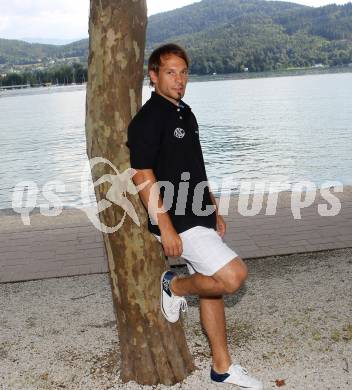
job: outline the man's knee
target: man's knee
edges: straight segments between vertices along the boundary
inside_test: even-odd
[[[242,286],[246,279],[248,274],[248,269],[246,265],[239,256],[234,259],[227,265],[225,266],[220,275],[218,275],[221,282],[224,288],[224,293],[229,294],[233,294]]]

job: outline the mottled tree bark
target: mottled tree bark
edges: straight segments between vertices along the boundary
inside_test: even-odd
[[[124,186],[122,181],[116,191],[124,194],[134,207],[141,223],[140,227],[125,213],[123,208],[114,203],[99,213],[100,223],[110,227],[117,226],[123,219],[123,224],[116,232],[103,234],[109,265],[113,301],[117,319],[121,356],[121,377],[124,382],[134,380],[141,384],[154,384],[161,383],[169,385],[179,382],[194,370],[194,364],[188,349],[181,323],[171,324],[164,320],[159,308],[160,290],[160,276],[165,267],[165,259],[159,243],[147,230],[147,215],[137,194],[132,195]],[[145,0],[90,0],[89,37],[89,61],[86,108],[86,124],[87,152],[89,159],[100,157],[107,159],[122,173],[129,168],[129,151],[126,145],[128,124],[141,105],[141,99],[147,13]],[[107,163],[91,165],[92,177],[94,184],[104,175],[117,175]],[[98,203],[105,199],[111,185],[108,180],[95,186],[95,192]]]

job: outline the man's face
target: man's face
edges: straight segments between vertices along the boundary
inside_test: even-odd
[[[155,87],[155,91],[159,94],[163,96],[175,104],[177,104],[181,100],[185,93],[187,81],[188,81],[188,68],[186,62],[181,58],[173,54],[161,57],[161,64],[159,68],[159,73],[152,71],[149,72],[151,80],[153,81]]]

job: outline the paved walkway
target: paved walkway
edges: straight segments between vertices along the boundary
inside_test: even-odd
[[[38,213],[30,214],[31,226],[24,226],[19,215],[11,211],[2,210],[0,214],[0,282],[5,282],[84,274],[107,272],[107,263],[101,233],[96,230],[83,212],[76,210],[64,210],[62,214],[56,217],[45,217]],[[341,209],[336,216],[320,216],[318,210],[318,205],[330,204],[318,192],[312,205],[301,210],[301,219],[295,219],[291,208],[292,194],[288,192],[280,192],[275,215],[266,215],[267,203],[266,195],[261,211],[255,216],[244,216],[239,211],[239,205],[246,201],[246,197],[233,197],[229,198],[230,212],[225,218],[227,222],[227,232],[225,240],[242,258],[252,258],[331,249],[352,247],[352,187],[345,187],[342,193],[334,193],[341,203]],[[179,263],[180,259],[171,259],[171,264]]]

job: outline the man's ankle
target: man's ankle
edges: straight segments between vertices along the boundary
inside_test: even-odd
[[[230,362],[223,363],[225,362],[217,363],[213,363],[212,367],[215,372],[219,374],[223,374],[227,372],[228,372],[229,368],[231,364],[231,360]]]
[[[179,295],[175,293],[174,286],[173,288],[174,283],[178,277],[176,274],[171,280],[169,286],[169,288],[172,294],[176,296],[177,296]]]

